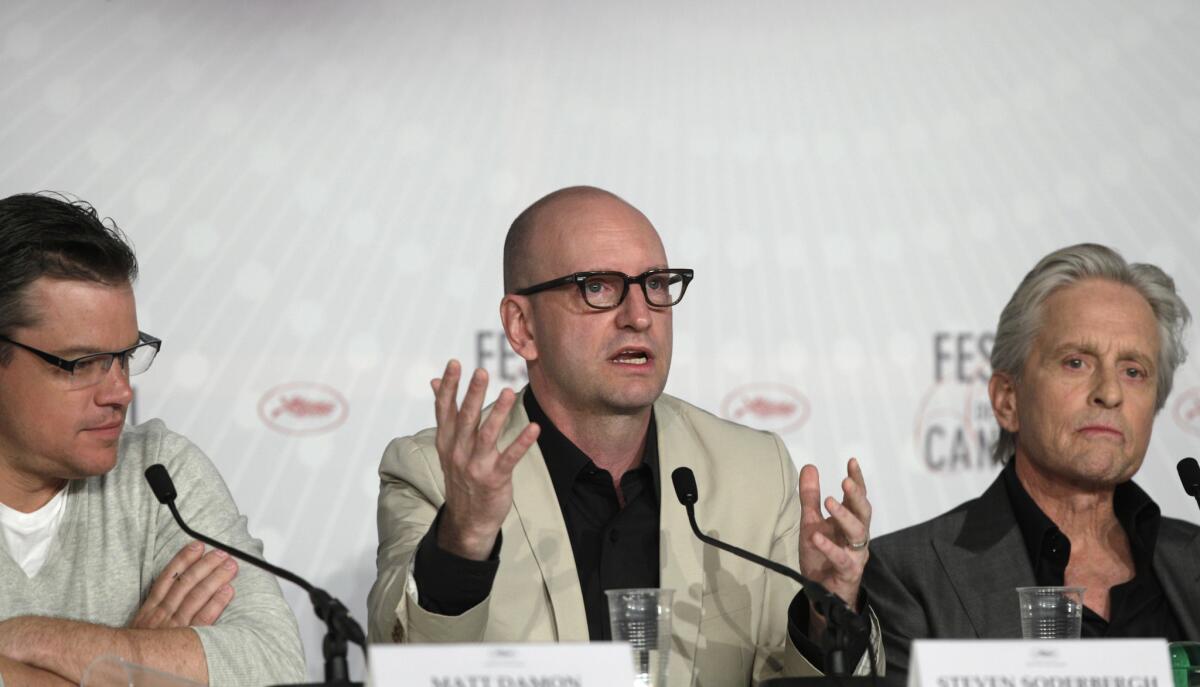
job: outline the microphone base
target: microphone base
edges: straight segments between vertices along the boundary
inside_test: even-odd
[[[302,682],[297,685],[277,685],[274,687],[320,687],[324,686],[335,687],[362,687],[362,682]]]
[[[814,676],[812,677],[786,677],[769,679],[759,683],[760,687],[871,687],[876,684],[875,678],[868,676]]]

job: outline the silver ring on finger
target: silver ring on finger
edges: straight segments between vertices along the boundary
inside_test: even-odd
[[[864,549],[868,546],[869,542],[869,537],[861,542],[852,542],[848,544],[849,548],[854,551],[859,551]]]

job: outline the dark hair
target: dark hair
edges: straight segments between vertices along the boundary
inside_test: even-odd
[[[97,282],[114,286],[132,283],[138,275],[137,261],[128,239],[111,219],[102,220],[90,204],[61,195],[43,192],[36,194],[18,194],[0,200],[0,334],[10,335],[13,329],[34,325],[38,316],[25,303],[27,288],[41,277]],[[0,341],[0,364],[7,364],[12,352],[11,345]]]

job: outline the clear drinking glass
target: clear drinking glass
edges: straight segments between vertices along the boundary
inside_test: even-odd
[[[641,687],[662,687],[666,685],[667,663],[671,638],[671,605],[673,590],[653,588],[607,590],[610,623],[613,640],[629,642],[632,650],[635,684]]]
[[[1019,598],[1022,635],[1023,639],[1078,639],[1081,633],[1084,587],[1039,586],[1041,587],[1018,587],[1017,591]]]

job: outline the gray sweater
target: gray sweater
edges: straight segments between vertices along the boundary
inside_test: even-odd
[[[186,438],[167,429],[160,420],[152,420],[123,432],[116,468],[104,475],[69,483],[66,509],[42,569],[31,580],[0,544],[0,619],[29,615],[69,618],[116,627],[128,626],[158,574],[189,539],[177,526],[166,506],[159,504],[142,476],[146,467],[157,462],[167,466],[178,491],[177,506],[191,528],[259,556],[262,552],[261,541],[251,538],[224,482],[207,457]],[[254,685],[304,681],[306,670],[296,621],[274,578],[243,562],[232,584],[236,595],[214,626],[194,628],[203,645],[211,685]]]

